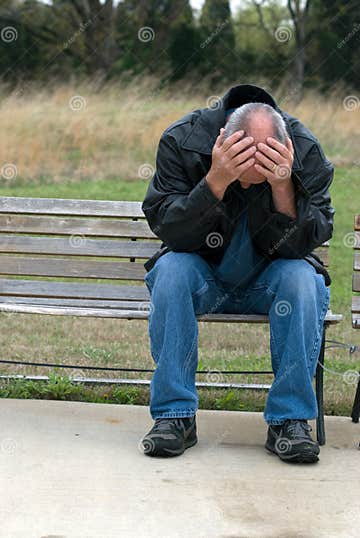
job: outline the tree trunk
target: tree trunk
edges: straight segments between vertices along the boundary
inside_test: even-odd
[[[290,90],[292,97],[295,102],[301,101],[303,94],[304,77],[306,61],[306,26],[311,0],[292,0],[288,0],[287,4],[293,23],[295,36],[296,52],[292,67],[292,75],[290,79]]]

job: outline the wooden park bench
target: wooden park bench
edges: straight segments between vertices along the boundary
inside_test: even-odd
[[[1,197],[0,202],[0,303],[0,311],[6,312],[146,320],[149,314],[150,298],[143,278],[146,272],[143,264],[158,248],[161,242],[150,229],[141,208],[141,201],[109,201],[8,197]],[[315,381],[319,415],[317,421],[317,435],[320,445],[325,443],[323,396],[324,332]],[[198,321],[249,323],[268,323],[268,315],[213,314],[198,315]],[[315,251],[327,266],[329,261],[327,243]],[[334,314],[329,310],[326,316],[325,327],[341,320],[342,316]],[[98,283],[96,279],[106,279],[109,283]],[[250,385],[254,388],[264,386]]]
[[[352,300],[352,325],[354,329],[360,329],[360,296],[358,292],[360,292],[360,214],[355,216],[354,221],[354,269],[352,283],[352,289],[354,293]],[[359,379],[351,415],[353,422],[357,423],[359,422],[360,408],[360,376]]]

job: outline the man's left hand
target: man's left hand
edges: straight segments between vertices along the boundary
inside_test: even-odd
[[[288,184],[291,178],[291,174],[294,157],[294,151],[291,139],[287,137],[285,145],[271,137],[266,138],[267,144],[262,143],[258,143],[255,157],[258,161],[258,163],[254,164],[255,169],[265,177],[273,189]]]

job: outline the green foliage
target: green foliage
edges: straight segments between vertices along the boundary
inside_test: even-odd
[[[345,2],[338,0],[314,0],[309,23],[309,39],[312,45],[307,48],[308,59],[307,68],[307,77],[309,82],[323,87],[327,89],[335,82],[341,82],[345,86],[352,86],[358,88],[360,84],[360,60],[359,56],[360,46],[360,2],[352,0]]]
[[[102,403],[125,405],[149,405],[149,388],[145,387],[102,385],[88,385],[72,383],[65,378],[60,378],[55,375],[51,375],[51,382],[39,381],[13,380],[0,383],[0,398],[33,399],[40,399]],[[262,412],[264,409],[267,392],[237,389],[230,389],[198,388],[199,409],[206,409],[236,411],[253,411]],[[325,411],[327,415],[334,415],[349,416],[351,408],[351,401],[346,400],[339,395],[333,395],[329,398],[330,390],[325,401]],[[354,369],[354,364],[341,364],[340,372]],[[330,366],[328,360],[328,366],[332,369],[338,369],[335,362],[331,361]]]
[[[213,81],[224,79],[231,79],[234,73],[238,72],[239,65],[235,49],[235,38],[233,28],[233,23],[228,0],[205,0],[199,21],[201,40],[201,71],[204,73],[210,73]]]
[[[284,42],[279,42],[275,36],[277,30],[281,27],[287,28],[289,32],[289,37],[294,32],[287,8],[282,4],[275,0],[271,0],[264,5],[261,10],[262,20],[260,20],[258,12],[252,2],[248,0],[244,4],[241,10],[238,11],[234,18],[234,29],[237,46],[237,53],[242,71],[248,75],[257,76],[261,73],[262,77],[273,77],[274,80],[280,80],[285,72],[289,62],[294,53],[294,40],[291,38]]]
[[[67,80],[75,76],[100,75],[100,80],[143,74],[156,74],[167,82],[187,77],[195,83],[205,76],[212,82],[249,78],[270,79],[274,82],[289,81],[299,65],[298,61],[304,51],[305,84],[327,88],[340,81],[347,86],[359,88],[360,3],[355,0],[344,2],[340,0],[311,0],[304,27],[300,31],[285,2],[270,0],[255,3],[249,0],[242,2],[232,14],[228,0],[205,0],[199,17],[195,19],[189,0],[125,0],[118,2],[56,0],[46,3],[36,0],[3,0],[0,4],[0,29],[8,28],[17,38],[0,40],[0,67],[3,80],[15,84],[29,79],[46,80],[52,77]],[[276,31],[284,27],[290,39],[276,39]]]

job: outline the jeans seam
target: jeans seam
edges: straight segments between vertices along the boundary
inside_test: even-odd
[[[189,388],[189,384],[187,382],[187,377],[186,372],[190,358],[196,345],[197,339],[197,334],[195,330],[195,333],[193,341],[187,354],[185,358],[183,367],[181,373],[181,377],[184,384],[187,388]]]
[[[274,344],[272,347],[272,354],[277,361],[281,360],[277,352],[278,346],[275,338],[272,324],[269,324],[270,339],[272,340]],[[276,352],[274,351],[275,349],[276,351]]]
[[[149,277],[148,276],[147,281],[144,276],[144,280],[146,287],[147,287],[150,294],[151,295],[152,290],[154,283],[153,279]]]
[[[310,355],[310,361],[308,362],[312,363],[315,357],[316,348],[319,341],[322,335],[322,333],[324,329],[324,322],[323,318],[327,315],[326,314],[328,307],[328,293],[322,305],[321,312],[319,318],[319,327],[321,324],[321,330],[321,334],[315,338],[314,346]]]

